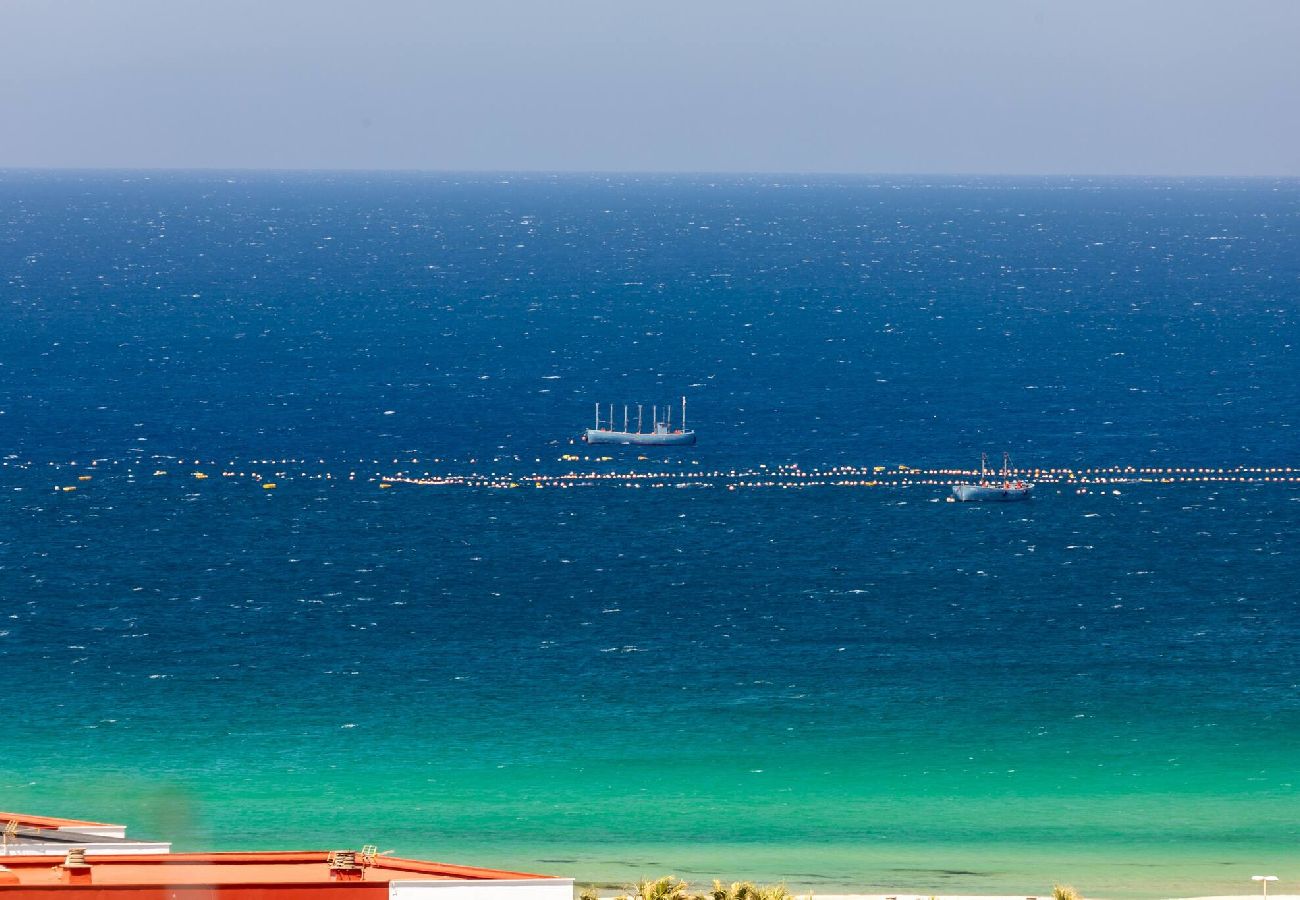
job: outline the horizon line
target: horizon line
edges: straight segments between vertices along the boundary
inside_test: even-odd
[[[412,175],[588,177],[613,176],[651,177],[710,177],[731,178],[754,177],[804,178],[967,179],[981,178],[996,179],[1163,180],[1249,180],[1300,181],[1300,174],[1264,174],[1078,173],[1067,172],[1037,173],[960,171],[946,172],[915,172],[792,170],[588,169],[500,169],[324,167],[178,166],[42,166],[0,164],[0,173],[194,173],[297,174]]]

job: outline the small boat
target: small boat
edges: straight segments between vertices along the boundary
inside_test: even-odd
[[[961,483],[951,486],[952,494],[959,501],[977,501],[1010,502],[1026,500],[1030,499],[1034,485],[1021,479],[1012,480],[1009,454],[1004,453],[1000,481],[990,481],[986,454],[981,454],[981,475],[979,483]]]
[[[661,421],[658,406],[652,407],[652,429],[644,431],[643,406],[637,404],[636,431],[630,430],[629,406],[624,405],[622,430],[615,429],[614,408],[611,403],[608,407],[608,415],[602,423],[600,403],[596,403],[596,417],[595,428],[587,428],[581,437],[584,442],[591,444],[612,444],[650,446],[687,446],[696,444],[696,432],[685,428],[686,412],[686,398],[682,397],[681,425],[674,430],[671,420],[672,407],[665,407],[665,417]]]

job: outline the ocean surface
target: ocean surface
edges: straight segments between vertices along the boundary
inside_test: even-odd
[[[751,471],[780,465],[966,467],[1008,449],[1021,467],[1300,467],[1300,181],[66,172],[0,172],[0,457],[0,809],[118,821],[184,848],[359,847],[620,884],[642,875],[782,881],[819,891],[1042,894],[1062,880],[1093,896],[1140,898],[1253,892],[1252,873],[1295,878],[1300,825],[1300,483],[1134,483],[1088,491],[1043,484],[1028,505],[947,504],[937,486],[628,490],[619,481],[559,491],[378,484],[379,474]],[[686,394],[698,447],[595,454],[573,440],[602,404],[668,404]]]

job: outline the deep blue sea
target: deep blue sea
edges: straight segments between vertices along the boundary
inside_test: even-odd
[[[1300,467],[1300,181],[1244,180],[50,172],[7,171],[0,175],[0,662],[8,702],[0,731],[0,809],[120,821],[186,848],[359,847],[622,883],[641,874],[780,880],[821,892],[1037,893],[1068,880],[1090,896],[1147,897],[1250,892],[1254,871],[1294,872],[1300,775],[1300,483],[1134,483],[1088,492],[1046,483],[1028,505],[945,504],[941,487],[629,490],[618,484],[531,491],[377,483],[380,472],[552,474],[583,466],[624,473],[844,466],[966,467],[1008,449],[1021,467]],[[688,394],[696,448],[595,456],[573,440],[599,403],[667,404]]]

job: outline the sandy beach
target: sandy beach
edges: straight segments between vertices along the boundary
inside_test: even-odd
[[[1041,895],[939,895],[902,893],[880,894],[819,894],[814,892],[812,895],[804,894],[797,895],[798,900],[1051,900],[1051,894]],[[1171,897],[1167,900],[1260,900],[1260,894],[1247,895],[1216,895],[1192,897]],[[1269,893],[1269,900],[1300,900],[1300,894],[1275,894]],[[1085,900],[1105,900],[1105,898],[1086,895]]]
[[[902,892],[883,894],[824,894],[813,892],[812,894],[804,893],[795,895],[796,900],[1051,900],[1051,892],[1044,895],[1026,894],[1022,895],[920,894]],[[1212,895],[1189,897],[1171,897],[1166,900],[1260,900],[1260,894],[1244,894],[1242,895]],[[1277,894],[1269,893],[1269,900],[1300,900],[1300,894]],[[1104,896],[1082,895],[1085,900],[1105,900]]]
[[[973,894],[921,894],[904,892],[886,893],[812,893],[794,893],[795,900],[1051,900],[1052,894],[981,895]],[[1239,895],[1212,895],[1177,897],[1170,896],[1167,900],[1260,900],[1261,894],[1243,894]],[[1300,894],[1277,894],[1269,893],[1269,900],[1300,900]],[[1081,895],[1082,900],[1107,900],[1103,895]],[[612,900],[619,894],[602,892],[600,900]]]

